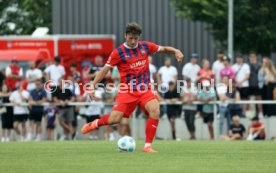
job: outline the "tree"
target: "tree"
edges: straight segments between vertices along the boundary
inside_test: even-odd
[[[51,14],[52,9],[51,4],[51,0],[10,0],[0,0],[0,35],[5,35],[12,34],[19,35],[26,34],[30,34],[38,27],[48,27],[51,32],[52,27]]]
[[[234,50],[243,53],[247,53],[251,51],[255,51],[255,52],[268,55],[272,52],[276,52],[276,4],[274,0],[234,0]],[[176,10],[176,15],[179,17],[184,17],[190,20],[195,21],[201,21],[207,23],[211,27],[207,28],[213,35],[215,40],[219,43],[217,47],[222,49],[226,49],[227,45],[228,9],[228,0],[172,0],[171,4]]]

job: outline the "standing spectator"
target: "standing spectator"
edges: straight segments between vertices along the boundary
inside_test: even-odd
[[[264,57],[263,60],[263,64],[258,74],[259,86],[259,88],[262,88],[262,94],[263,92],[262,99],[265,100],[273,100],[273,92],[275,88],[276,84],[276,71],[275,67],[273,63],[268,57]],[[270,116],[275,115],[276,110],[275,109],[275,105],[264,104],[263,107],[263,111],[264,115]]]
[[[54,140],[54,131],[56,126],[58,122],[58,110],[56,106],[54,104],[53,99],[50,103],[49,107],[45,110],[46,115],[45,117],[47,132],[47,140]]]
[[[14,129],[16,132],[20,137],[20,141],[24,141],[26,137],[26,122],[28,118],[29,111],[27,106],[21,106],[20,104],[29,102],[28,101],[30,96],[29,94],[30,93],[25,90],[24,90],[22,85],[19,85],[18,89],[12,92],[9,99],[11,103],[15,104],[14,105],[13,110],[13,116],[14,114],[13,121],[14,119],[13,125]],[[19,129],[19,124],[21,124],[22,130]]]
[[[258,86],[258,73],[261,68],[261,63],[260,65],[257,61],[257,57],[255,53],[251,53],[249,56],[250,75],[249,80],[249,96],[255,96],[256,101],[257,100],[261,100],[262,99],[261,94],[262,96],[262,92],[261,90]],[[258,114],[259,117],[263,117],[263,113],[262,106],[263,105],[260,104],[256,105],[256,106]]]
[[[190,134],[190,138],[191,140],[196,139],[195,134],[195,118],[197,111],[197,106],[191,103],[196,100],[196,91],[192,88],[192,84],[190,79],[188,77],[186,80],[186,85],[184,85],[182,99],[184,105],[183,106],[183,107],[185,118],[186,125]]]
[[[29,140],[29,141],[33,139],[33,131],[35,131],[35,135],[34,139],[37,141],[40,141],[41,139],[41,133],[42,131],[41,126],[41,122],[44,112],[44,106],[40,104],[42,104],[46,102],[47,100],[47,94],[45,90],[42,82],[41,79],[37,79],[35,82],[35,89],[34,89],[30,92],[30,96],[29,103],[30,107],[29,126],[29,132],[27,136],[27,140]]]
[[[156,78],[157,73],[156,75],[157,70],[156,67],[152,62],[152,56],[149,56],[149,68],[151,76],[150,77],[152,83],[154,83],[155,80],[156,82],[157,76]]]
[[[9,142],[10,140],[11,135],[11,131],[13,128],[13,107],[9,106],[8,107],[2,106],[4,107],[0,107],[0,111],[2,116],[1,115],[2,125],[2,137],[1,141],[4,142]],[[11,93],[10,92],[6,84],[3,84],[2,89],[0,93],[0,102],[3,103],[9,103],[9,98]]]
[[[175,118],[179,117],[181,115],[182,107],[181,105],[175,105],[176,102],[180,100],[180,93],[177,92],[176,85],[174,82],[169,82],[169,87],[168,92],[165,93],[164,97],[165,101],[170,105],[167,105],[167,114],[171,125],[172,131],[172,137],[175,141],[176,140],[175,125]]]
[[[206,81],[212,82],[213,78],[214,80],[214,75],[210,68],[210,63],[207,59],[203,59],[202,62],[202,68],[199,70],[197,78],[197,81],[201,83],[201,85],[204,81],[208,80]]]
[[[265,129],[265,127],[263,123],[259,121],[259,118],[257,116],[252,119],[252,122],[249,128],[249,134],[247,138],[247,140],[251,141],[254,140],[265,140],[266,136]]]
[[[190,62],[184,65],[183,69],[182,70],[183,79],[186,80],[188,78],[190,78],[193,84],[196,84],[197,80],[198,73],[200,70],[200,66],[197,64],[198,60],[199,57],[197,53],[192,53]]]
[[[232,121],[233,123],[231,125],[227,136],[223,136],[220,138],[227,140],[242,140],[244,138],[244,134],[246,130],[243,124],[240,123],[240,117],[238,116],[233,116]]]
[[[99,55],[95,57],[94,65],[90,68],[89,75],[88,75],[90,79],[90,81],[93,81],[97,73],[102,69],[104,65],[103,61],[103,57]],[[111,76],[111,72],[108,72],[104,79],[99,83],[105,84],[107,82],[107,78],[110,78]]]
[[[72,92],[68,87],[67,88],[63,82],[62,84],[62,80],[60,80],[59,85],[56,90],[52,93],[52,96],[54,100],[54,102],[60,104],[59,109],[59,121],[63,129],[64,133],[60,140],[68,140],[71,138],[68,136],[72,135],[73,130],[72,129],[72,122],[74,119],[74,107],[68,105],[69,102],[73,102],[75,99],[75,97]]]
[[[157,80],[158,80],[158,84],[163,86],[167,88],[169,84],[169,82],[173,82],[176,83],[177,79],[178,72],[177,71],[176,67],[172,66],[172,63],[170,58],[166,58],[165,63],[165,65],[161,67],[158,71]]]
[[[83,107],[84,109],[83,113],[85,114],[83,115],[86,119],[87,124],[88,123],[94,121],[95,119],[99,119],[101,114],[101,110],[103,106],[102,103],[102,93],[103,93],[100,89],[96,89],[98,90],[95,90],[95,97],[92,99],[94,100],[93,105],[91,105]],[[95,131],[90,132],[88,138],[88,139],[95,140],[99,139],[99,137],[98,130],[93,130]],[[92,100],[87,92],[85,92],[80,99],[80,101],[88,102]]]
[[[214,106],[213,104],[209,104],[210,101],[214,101],[216,97],[215,91],[211,86],[210,82],[208,81],[204,81],[203,84],[203,89],[199,91],[198,95],[197,96],[197,100],[203,102],[203,104],[204,102],[202,111],[203,113],[203,119],[204,123],[207,123],[209,132],[210,134],[210,139],[213,140],[214,138],[213,122],[214,118]]]
[[[7,67],[5,72],[6,76],[6,83],[9,89],[13,91],[14,89],[15,91],[17,87],[18,88],[21,83],[21,82],[23,75],[23,71],[21,67],[17,64],[19,62],[15,59],[12,59],[11,61],[11,65],[10,65]]]
[[[223,60],[224,56],[224,52],[223,51],[219,51],[217,54],[217,60],[213,63],[212,68],[213,73],[215,76],[215,80],[216,86],[219,82],[220,84],[220,72],[224,67]]]
[[[48,76],[48,80],[52,80],[53,81],[55,85],[59,85],[59,80],[63,78],[64,78],[65,72],[64,66],[60,65],[60,58],[57,56],[56,55],[55,60],[54,64],[53,64],[49,66],[45,69],[45,72]]]
[[[222,82],[222,77],[227,76],[229,80],[232,79],[230,80],[235,80],[235,72],[233,68],[231,66],[230,58],[229,58],[226,56],[224,56],[223,61],[224,68],[221,69],[220,74],[219,82]]]
[[[0,69],[0,86],[4,86],[3,85],[5,78],[5,74],[4,76],[5,71],[4,73],[5,69]]]
[[[35,85],[36,80],[41,79],[42,77],[42,71],[40,69],[36,68],[36,63],[33,61],[32,61],[29,63],[30,69],[27,70],[26,75],[26,79],[28,83],[27,88],[28,91],[31,91],[35,89],[36,87],[36,83]]]
[[[236,58],[236,64],[233,65],[233,68],[235,72],[235,82],[240,93],[240,96],[242,100],[248,100],[248,92],[249,84],[250,68],[248,64],[244,63],[244,60],[242,55],[238,55]],[[244,104],[243,107],[243,115],[245,115],[245,113],[248,109],[248,105],[246,104]]]

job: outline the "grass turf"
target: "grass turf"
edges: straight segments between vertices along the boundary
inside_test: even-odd
[[[140,141],[137,143],[138,147],[134,153],[120,153],[116,151],[116,142],[96,141],[80,141],[76,142],[52,142],[0,143],[0,173],[7,173],[11,172],[22,173],[49,173],[53,172],[70,173],[132,173],[136,172],[143,173],[149,172],[162,173],[172,173],[176,172],[183,173],[201,173],[240,173],[252,172],[276,173],[276,142],[220,142],[198,141],[185,141],[181,142],[167,141],[155,141],[154,148],[160,153],[142,153],[141,149],[144,143]]]

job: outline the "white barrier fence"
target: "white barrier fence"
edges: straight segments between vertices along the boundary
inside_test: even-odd
[[[142,139],[145,137],[144,132],[145,123],[146,123],[144,119],[138,118],[132,116],[131,120],[132,134],[135,138]],[[168,119],[161,118],[159,128],[158,126],[157,136],[166,139],[171,139],[171,132],[170,125]],[[266,127],[267,139],[271,138],[272,136],[276,136],[276,127],[272,124],[276,124],[276,117],[269,117],[259,118],[264,123]],[[202,123],[202,118],[196,118],[195,122],[196,130],[196,135],[197,139],[208,139],[209,137],[207,126]],[[276,107],[276,101],[272,100],[271,101],[253,100],[249,100],[245,101],[228,101],[224,102],[216,101],[208,102],[211,104],[218,105],[222,103],[235,104],[248,104],[252,105],[261,104],[275,104]],[[183,119],[178,117],[176,120],[176,136],[181,139],[187,139],[189,134]],[[100,103],[91,101],[93,102],[71,102],[67,104],[70,106],[81,106],[98,105],[102,105],[110,107],[114,104],[110,103]],[[218,115],[217,106],[214,106],[214,129],[215,139],[219,138],[219,119]],[[247,128],[250,123],[250,118],[242,118],[241,121]],[[172,103],[160,102],[160,105],[183,105],[183,103],[181,102]],[[78,118],[79,124],[78,130],[80,130],[80,126],[84,123],[84,120]],[[10,103],[0,104],[0,106],[14,106],[14,104]],[[28,103],[22,103],[21,106],[29,106]],[[193,102],[193,104],[205,104],[200,102]],[[47,106],[50,103],[45,103],[41,105]],[[61,130],[59,126],[58,130]],[[58,103],[54,105],[59,105]],[[276,111],[275,114],[276,116]]]

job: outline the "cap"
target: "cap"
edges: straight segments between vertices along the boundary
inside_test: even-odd
[[[204,80],[202,83],[203,87],[209,87],[211,85],[209,80]]]
[[[199,58],[199,57],[198,53],[192,53],[191,56],[193,58]]]
[[[226,61],[226,59],[229,63],[231,60],[229,57],[225,56],[224,56],[223,59],[223,61]]]

